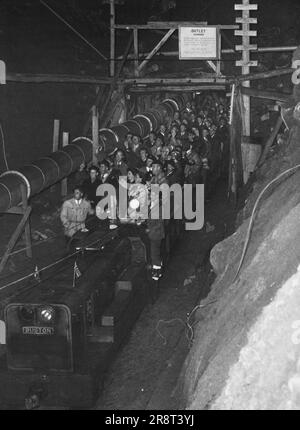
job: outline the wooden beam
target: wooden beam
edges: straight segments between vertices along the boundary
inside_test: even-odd
[[[147,56],[145,60],[138,66],[138,70],[139,72],[144,68],[147,63],[159,50],[166,42],[174,32],[175,31],[174,27],[173,29],[170,29],[160,41],[154,48]]]
[[[101,100],[104,96],[105,91],[106,87],[105,85],[102,85],[98,90],[95,101],[93,105],[90,109],[83,129],[82,136],[87,136],[91,128],[91,119],[93,106],[98,106]]]
[[[133,40],[133,35],[131,35],[125,50],[123,58],[113,80],[112,80],[111,84],[109,88],[108,94],[102,107],[101,111],[99,112],[99,116],[101,124],[101,126],[103,126],[102,121],[103,118],[106,110],[111,100],[111,97],[119,81],[119,77],[125,63],[127,59]]]
[[[92,130],[93,150],[93,155],[92,160],[93,158],[93,164],[96,164],[97,162],[97,151],[99,147],[99,119],[98,110],[96,106],[94,106],[92,110]]]
[[[289,69],[284,69],[268,71],[264,72],[255,73],[244,75],[237,76],[236,78],[227,78],[229,83],[233,83],[237,81],[241,82],[243,81],[247,81],[260,80],[265,79],[272,78],[289,74],[291,74],[296,70],[292,68],[287,68]]]
[[[277,135],[278,134],[283,123],[283,120],[281,115],[279,115],[277,122],[266,144],[262,154],[258,162],[258,167],[259,167],[263,164],[272,145]]]
[[[264,91],[252,88],[241,87],[242,94],[253,97],[257,98],[273,100],[284,102],[288,101],[291,98],[292,94],[284,94],[279,92],[269,91]]]
[[[144,87],[132,87],[127,91],[130,93],[137,93],[141,94],[150,93],[154,93],[163,91],[182,92],[195,92],[208,90],[215,91],[225,91],[226,87],[225,85],[215,85],[211,84],[213,85],[182,85],[178,86],[174,85],[166,86],[148,86],[148,85]]]
[[[220,77],[214,76],[216,77],[194,78],[128,78],[120,79],[119,82],[125,85],[135,84],[140,85],[152,84],[165,85],[170,85],[193,84],[223,84],[227,83],[226,77]]]
[[[139,75],[139,61],[138,63],[139,55],[138,38],[138,29],[136,28],[133,29],[134,45],[134,74],[137,78]]]
[[[52,147],[52,151],[53,153],[57,151],[58,151],[59,145],[60,126],[60,120],[56,119],[54,121],[53,136]],[[56,184],[49,188],[51,192],[55,192],[56,188]]]
[[[93,85],[104,84],[108,84],[111,82],[111,78],[107,77],[98,78],[89,76],[70,75],[58,74],[35,74],[13,73],[7,73],[7,82],[28,83],[65,83],[63,84],[70,83],[86,84]]]
[[[205,25],[205,23],[197,22],[180,22],[182,23],[174,22],[164,23],[156,22],[158,23],[154,22],[150,24],[138,25],[127,24],[117,25],[114,26],[115,29],[131,30],[135,29],[142,30],[168,29],[175,28],[175,29],[181,26],[196,26],[217,27],[214,25]],[[235,30],[239,29],[239,25],[220,25],[216,26],[223,30]]]
[[[27,219],[25,223],[25,233],[26,253],[27,257],[32,258],[32,250],[31,233],[29,217],[31,212],[31,208],[28,204],[27,189],[23,183],[21,186],[22,206],[24,214],[24,218],[26,217],[26,213],[28,210],[28,215]]]
[[[61,183],[61,195],[62,197],[66,197],[67,196],[67,192],[68,178],[64,178]],[[62,147],[65,148],[69,143],[69,133],[67,132],[63,132],[63,136]]]
[[[30,229],[29,225],[26,229],[26,224],[28,224],[29,217],[31,212],[31,207],[29,206],[28,205],[26,209],[24,209],[23,216],[20,222],[11,237],[8,244],[5,252],[1,260],[0,265],[0,273],[2,272],[18,240],[23,232],[25,227],[25,232],[26,244],[27,246],[29,240],[31,245],[30,233]],[[32,254],[31,247],[30,245],[26,251],[28,257],[32,257]],[[26,194],[26,189],[25,191],[25,196]],[[26,197],[26,202],[27,200],[27,195]]]
[[[115,72],[115,0],[110,0],[110,76],[114,78]]]
[[[268,47],[258,48],[257,45],[252,44],[247,48],[250,50],[256,50],[254,51],[258,53],[277,52],[288,52],[296,50],[297,48],[296,46],[292,46],[272,47]],[[237,45],[234,49],[226,48],[222,49],[221,52],[223,54],[235,54],[237,49],[238,50],[242,50],[241,45]],[[160,52],[159,54],[163,56],[170,57],[178,56],[179,55],[178,50],[176,51],[170,51]],[[139,53],[139,57],[142,58],[146,57],[149,53],[150,52],[145,52],[147,53]],[[135,57],[131,53],[127,58],[131,59]],[[119,60],[122,60],[123,56],[120,56],[116,58]],[[221,34],[225,41],[224,33]],[[232,45],[231,42],[230,45]]]

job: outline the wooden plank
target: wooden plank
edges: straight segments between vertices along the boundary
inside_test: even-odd
[[[199,26],[216,27],[212,25],[206,25],[205,23],[199,22],[182,22],[178,23],[176,22],[172,23],[171,21],[168,25],[168,23],[153,22],[152,24],[137,25],[127,24],[118,24],[114,26],[115,29],[124,30],[131,30],[136,29],[141,30],[154,30],[159,29],[163,30],[173,28],[177,28],[180,26]],[[218,25],[219,28],[223,30],[232,30],[237,29],[240,27],[237,25]]]
[[[134,74],[137,78],[139,75],[139,64],[138,60],[139,56],[138,41],[138,30],[136,27],[133,31],[134,37]]]
[[[147,63],[159,50],[166,42],[174,32],[176,30],[174,29],[170,29],[165,35],[154,48],[147,56],[146,58],[137,68],[139,72],[144,68]],[[137,52],[137,56],[138,58],[138,54]]]
[[[226,87],[225,85],[216,85],[210,84],[212,85],[185,85],[175,86],[176,85],[169,86],[156,86],[136,87],[131,87],[129,90],[130,93],[138,93],[142,94],[149,93],[153,93],[165,91],[183,92],[200,91],[223,91],[227,88]]]
[[[68,178],[64,178],[61,182],[61,196],[63,197],[67,196],[68,190]],[[69,143],[69,133],[67,132],[63,132],[63,137],[62,146],[63,148],[67,146]]]
[[[284,102],[288,101],[292,95],[293,94],[284,94],[279,92],[273,91],[266,91],[260,90],[253,88],[248,88],[242,87],[242,93],[246,95],[254,97],[263,99],[274,100]]]
[[[257,67],[258,65],[258,61],[254,60],[246,62],[242,61],[244,60],[238,60],[240,61],[236,61],[236,63],[235,63],[237,67],[245,67],[243,66],[252,67]]]
[[[236,23],[245,24],[257,24],[258,20],[257,18],[250,18],[252,17],[247,18],[241,17],[237,17],[236,19]]]
[[[54,121],[53,135],[52,148],[52,152],[56,152],[58,150],[59,142],[60,123],[60,120],[56,119]]]
[[[257,31],[255,30],[237,30],[234,32],[235,36],[239,36],[243,37],[245,36],[252,37],[256,37],[257,35]]]
[[[209,60],[207,61],[206,62],[211,69],[216,73],[217,71],[217,66],[212,62],[214,61]]]
[[[101,100],[104,96],[105,91],[107,87],[105,85],[101,85],[97,93],[95,101],[93,105],[89,111],[87,117],[85,124],[83,128],[82,136],[87,136],[91,128],[92,120],[91,122],[92,112],[93,106],[98,106]]]
[[[241,51],[246,50],[250,51],[253,50],[257,50],[258,48],[259,47],[255,44],[250,44],[246,46],[242,45],[236,45],[235,48],[236,51]]]
[[[0,265],[0,273],[2,272],[5,266],[5,265],[9,258],[11,253],[13,250],[19,238],[23,232],[25,226],[28,221],[31,212],[31,208],[32,207],[28,206],[25,211],[21,221],[20,222],[17,227],[10,239],[5,252],[1,260]]]
[[[214,84],[226,84],[226,77],[219,77],[215,76],[211,78],[153,78],[128,78],[120,79],[120,83],[127,84],[137,84],[141,85],[152,84],[178,85],[183,84],[202,84],[200,83],[207,84],[209,83]]]
[[[92,130],[93,150],[93,156],[92,161],[93,159],[93,164],[97,164],[97,153],[99,146],[99,119],[98,110],[96,106],[94,106],[92,110]]]
[[[53,153],[57,151],[58,151],[59,143],[60,125],[60,120],[56,119],[54,121],[53,134],[52,147],[52,151]],[[54,184],[50,189],[51,192],[55,192],[56,188],[56,187]]]
[[[183,26],[207,26],[209,22],[205,21],[201,22],[202,21],[148,21],[147,25],[150,26],[157,26],[155,25],[163,26],[168,26],[172,28],[174,27]]]
[[[128,41],[123,57],[123,58],[120,64],[113,80],[109,88],[108,94],[103,105],[101,110],[99,113],[99,121],[101,122],[101,126],[105,128],[105,124],[103,123],[103,119],[105,115],[106,109],[108,108],[109,104],[111,101],[111,97],[119,81],[118,81],[122,70],[127,59],[133,40],[134,36],[135,35],[131,34]],[[100,101],[100,98],[98,104],[96,104],[97,107]]]
[[[294,70],[293,68],[289,68],[287,69],[275,70],[264,72],[254,73],[245,75],[241,75],[234,78],[228,78],[228,83],[233,83],[237,81],[241,82],[245,81],[260,80],[265,79],[272,78],[289,74],[293,74]]]
[[[235,4],[235,7],[234,5],[235,10],[243,11],[258,10],[258,5],[256,4]]]
[[[26,253],[27,257],[32,258],[32,247],[31,236],[30,219],[29,221],[30,212],[26,223],[25,224],[25,233]],[[21,190],[22,202],[23,211],[25,214],[28,208],[28,204],[27,189],[23,183],[21,186]],[[30,207],[30,211],[31,213],[31,209]]]
[[[108,84],[111,82],[111,78],[107,77],[98,78],[89,76],[72,75],[58,74],[37,74],[15,73],[7,73],[7,82],[32,83],[69,83],[86,84],[93,85],[104,84]]]
[[[281,115],[279,115],[277,122],[274,128],[273,129],[271,134],[266,144],[262,154],[258,162],[258,167],[259,167],[263,164],[272,145],[277,135],[278,134],[283,123],[283,120]]]
[[[217,49],[218,55],[217,53],[219,60],[218,58],[216,65],[217,63],[217,69],[216,71],[217,75],[221,75],[221,57],[222,41],[221,32],[219,31],[217,31]]]
[[[115,23],[115,0],[110,0],[110,76],[114,78],[115,72],[115,27],[114,29]]]

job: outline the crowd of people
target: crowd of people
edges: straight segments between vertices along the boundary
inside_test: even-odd
[[[102,197],[98,195],[97,190],[101,184],[109,184],[118,189],[120,176],[127,178],[127,190],[129,203],[133,198],[146,199],[141,190],[137,185],[166,184],[170,186],[174,184],[204,184],[206,199],[209,197],[217,180],[222,176],[226,177],[229,163],[228,107],[226,98],[221,97],[215,92],[204,97],[188,102],[183,110],[175,112],[174,117],[169,120],[169,124],[161,124],[158,131],[153,131],[144,139],[129,132],[110,157],[100,160],[98,166],[92,165],[87,171],[86,166],[82,165],[76,175],[76,184],[74,198],[65,202],[62,209],[61,217],[67,238],[74,236],[74,231],[82,229],[82,222],[88,215],[93,213]],[[150,253],[152,265],[153,279],[158,279],[161,275],[162,264],[160,252],[161,242],[164,237],[164,220],[150,220],[144,222],[136,216],[131,218],[139,225],[143,224],[147,233],[150,243]],[[137,207],[131,207],[130,211],[138,211]]]

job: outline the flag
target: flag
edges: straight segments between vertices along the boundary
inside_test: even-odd
[[[78,278],[82,275],[80,270],[78,266],[76,261],[75,260],[74,267],[74,274],[76,278]]]
[[[76,279],[77,279],[81,276],[81,272],[78,266],[76,260],[74,264],[73,277],[73,289],[76,285]]]
[[[41,278],[40,280],[40,276],[38,266],[35,266],[34,274],[33,275],[35,280],[39,282],[40,282]]]

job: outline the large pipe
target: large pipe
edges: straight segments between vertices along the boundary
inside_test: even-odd
[[[18,170],[10,170],[4,173],[0,177],[0,213],[5,212],[11,208],[18,205],[22,202],[21,185],[24,184],[27,190],[28,199],[73,173],[79,169],[80,164],[91,162],[93,155],[93,145],[91,141],[83,138],[77,142],[69,145],[58,151],[22,167]],[[112,152],[124,139],[128,132],[139,135],[143,138],[147,137],[151,131],[157,130],[160,124],[167,123],[176,111],[182,109],[184,102],[184,97],[180,95],[175,97],[166,99],[156,107],[146,112],[137,115],[132,119],[127,121],[120,125],[107,129],[101,129],[99,133],[101,143],[106,154]]]
[[[180,111],[183,107],[185,103],[185,99],[183,95],[176,95],[176,97],[168,98],[166,99],[156,107],[134,116],[133,118],[121,124],[108,129],[106,128],[100,129],[100,139],[101,145],[105,153],[110,153],[123,142],[127,133],[131,133],[146,138],[151,131],[157,131],[160,125],[168,122],[173,116],[176,111]]]

